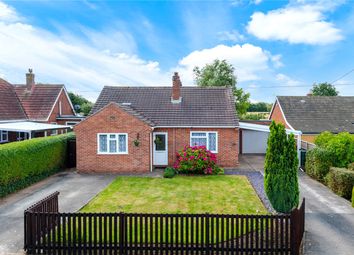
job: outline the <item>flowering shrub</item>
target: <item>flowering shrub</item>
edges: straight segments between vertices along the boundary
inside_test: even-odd
[[[188,174],[205,174],[209,175],[214,174],[222,174],[224,170],[216,165],[217,159],[215,154],[207,150],[205,146],[185,146],[183,150],[179,151],[177,154],[177,160],[174,165],[174,167],[179,173]]]

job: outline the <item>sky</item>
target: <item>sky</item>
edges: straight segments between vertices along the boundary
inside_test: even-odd
[[[8,1],[0,0],[0,77],[12,83],[24,83],[28,68],[33,68],[38,83],[62,83],[66,85],[67,90],[80,94],[94,101],[104,85],[119,86],[172,86],[171,77],[176,70],[180,73],[183,86],[195,86],[193,71],[194,66],[201,67],[215,59],[224,59],[234,66],[239,87],[250,93],[252,102],[266,101],[272,103],[277,95],[306,95],[314,82],[334,82],[341,95],[354,95],[354,1],[302,0],[280,1],[253,0],[215,1],[59,1]]]

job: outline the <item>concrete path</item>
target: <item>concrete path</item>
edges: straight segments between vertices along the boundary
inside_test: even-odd
[[[24,221],[23,216],[24,210],[34,203],[48,195],[56,191],[60,191],[59,200],[59,207],[61,212],[74,212],[78,210],[83,206],[112,181],[116,177],[113,175],[101,175],[93,174],[87,175],[74,172],[62,172],[5,198],[0,200],[0,255],[11,254],[23,254],[23,223]]]
[[[352,208],[350,202],[336,195],[324,185],[310,178],[303,172],[299,171],[300,196],[306,198],[305,235],[304,255],[354,255],[354,208]],[[264,160],[264,156],[242,155],[240,159],[240,168],[244,168],[247,170],[257,170],[263,173]]]
[[[340,255],[354,255],[354,208],[352,208],[350,202],[336,195],[325,186],[312,179],[303,173],[300,173],[300,188],[301,196],[306,198],[306,232],[305,245],[304,247],[306,255],[331,255],[335,254]]]

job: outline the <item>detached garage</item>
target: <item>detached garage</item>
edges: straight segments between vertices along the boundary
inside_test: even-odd
[[[267,142],[270,130],[269,129],[269,122],[261,122],[263,124],[259,124],[260,122],[245,122],[239,121],[240,139],[240,154],[265,154],[267,147]],[[293,133],[297,140],[298,148],[298,152],[301,147],[301,131],[286,129],[287,134]]]

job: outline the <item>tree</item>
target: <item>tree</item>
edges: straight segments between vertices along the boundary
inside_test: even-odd
[[[69,92],[69,97],[76,111],[84,115],[85,116],[87,116],[91,110],[93,105],[94,104],[82,96],[71,92]]]
[[[237,88],[236,86],[237,82],[237,78],[234,73],[234,67],[225,60],[220,60],[216,59],[212,64],[206,64],[203,68],[195,67],[193,71],[195,79],[197,85],[203,87],[220,86],[231,87],[234,95],[236,99],[236,109],[239,115],[245,114],[250,104],[249,100],[250,94],[243,91],[242,88]]]
[[[266,193],[274,209],[279,212],[286,213],[298,206],[299,202],[299,196],[298,177],[297,173],[298,167],[298,162],[295,139],[293,134],[287,136],[284,125],[280,124],[277,124],[273,121],[270,126],[270,134],[268,140],[268,144],[265,161],[265,175],[264,184]]]
[[[339,94],[339,93],[333,85],[329,83],[325,82],[323,83],[316,84],[315,82],[311,91],[313,96],[338,96]]]
[[[249,112],[270,112],[272,106],[273,105],[265,102],[259,102],[257,103],[251,103],[248,109],[246,110]]]

